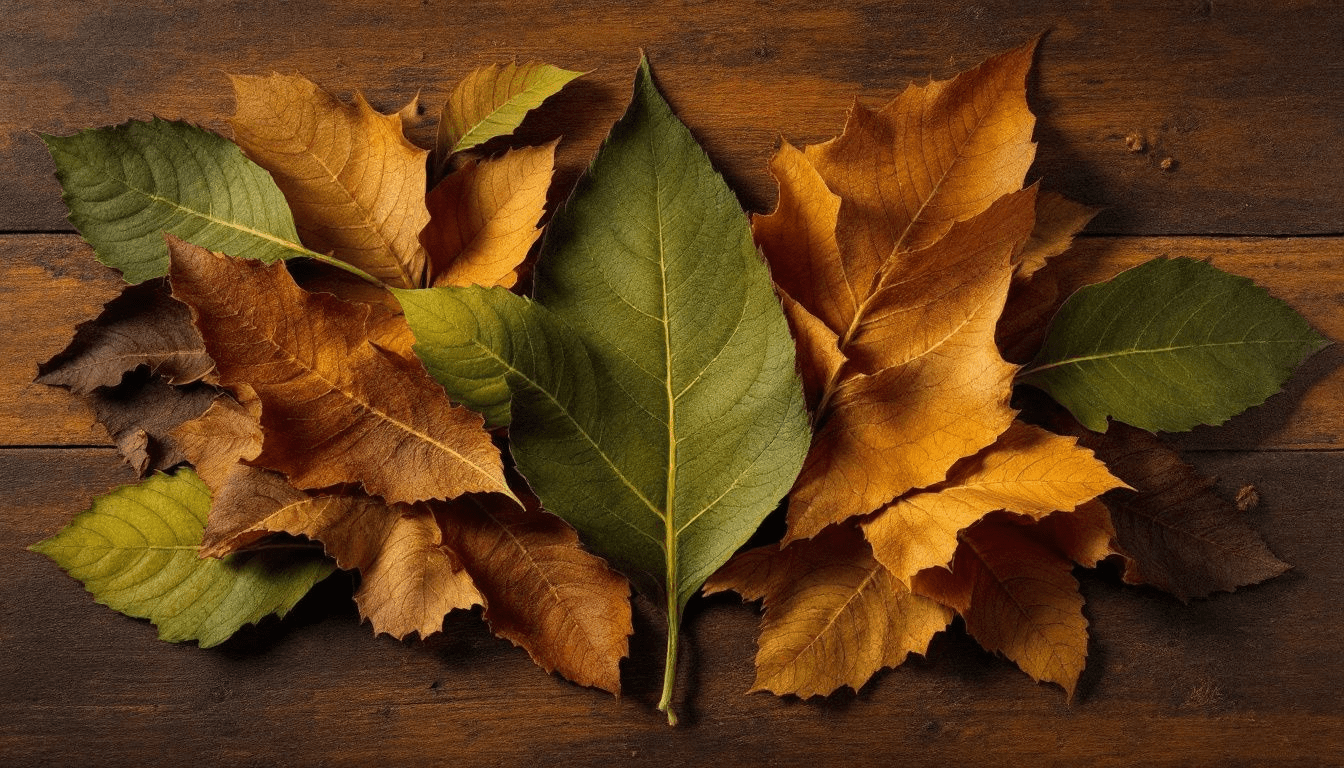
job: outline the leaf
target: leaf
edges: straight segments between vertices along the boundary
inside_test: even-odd
[[[544,212],[547,193],[554,167],[554,154],[557,141],[541,147],[529,147],[511,151],[497,158],[469,162],[437,185],[426,199],[432,218],[420,237],[429,258],[429,274],[426,284],[432,286],[480,284],[512,287],[518,280],[517,270],[540,233],[537,224]]]
[[[1092,431],[1105,432],[1108,417],[1151,431],[1183,431],[1200,424],[1218,424],[1275,394],[1297,364],[1327,343],[1297,313],[1246,278],[1230,275],[1199,261],[1180,258],[1154,260],[1126,271],[1110,281],[1080,289],[1057,312],[1040,353],[1019,376],[1019,381],[1046,391]]]
[[[565,207],[551,220],[537,268],[535,303],[499,288],[442,288],[419,292],[397,291],[417,340],[416,351],[453,396],[475,407],[484,400],[495,424],[506,393],[513,457],[546,508],[573,524],[589,547],[613,560],[645,591],[666,590],[669,619],[669,655],[661,710],[669,710],[680,612],[693,593],[747,539],[791,484],[806,448],[807,426],[787,326],[751,240],[747,222],[731,192],[655,88],[645,61],[638,71],[632,103]]]
[[[430,219],[423,198],[427,187],[424,152],[405,139],[400,115],[380,115],[357,93],[354,104],[345,104],[303,77],[274,74],[268,77],[231,76],[237,99],[237,111],[230,121],[237,142],[252,160],[270,172],[292,208],[296,225],[305,245],[355,266],[392,286],[411,287],[422,285],[426,256],[417,236]]]
[[[738,591],[747,600],[763,599],[765,610],[756,660],[757,674],[752,691],[768,690],[778,695],[793,694],[803,698],[828,694],[845,684],[856,691],[879,669],[900,665],[911,653],[925,653],[931,638],[951,621],[951,611],[935,602],[911,592],[875,558],[855,527],[844,525],[830,527],[813,539],[795,542],[782,550],[775,544],[738,554],[705,584],[705,594],[728,590]]]
[[[242,383],[254,388],[262,404],[263,450],[254,463],[283,472],[301,489],[358,481],[371,493],[397,503],[449,497],[472,491],[508,492],[498,451],[482,428],[482,417],[450,404],[443,391],[419,365],[370,344],[369,307],[342,301],[327,293],[310,294],[299,289],[282,264],[268,266],[234,259],[173,239],[172,287],[175,296],[189,305],[226,388]]]
[[[339,495],[305,493],[295,488],[277,473],[238,464],[216,499],[202,543],[203,555],[220,556],[251,544],[272,533],[282,532],[317,540],[342,569],[359,569],[362,581],[354,596],[362,617],[370,621],[376,633],[387,633],[400,640],[415,632],[423,639],[441,630],[445,615],[455,609],[467,609],[483,601],[458,558],[443,546],[442,535],[432,511],[423,505],[390,504],[358,492]]]
[[[965,620],[967,630],[985,649],[1005,655],[1036,680],[1058,683],[1072,699],[1078,677],[1086,664],[1088,623],[1082,612],[1084,601],[1072,572],[1073,562],[1056,548],[1034,536],[1032,527],[990,517],[963,532],[949,571],[939,567],[922,572],[914,580],[913,590],[954,608]]]
[[[1201,476],[1176,453],[1150,434],[1118,423],[1104,435],[1089,435],[1082,440],[1135,490],[1115,490],[1102,499],[1112,515],[1118,545],[1127,558],[1125,581],[1150,584],[1186,600],[1259,582],[1280,575],[1291,567],[1274,556],[1232,503],[1218,496],[1212,489],[1215,480]]]
[[[1028,279],[1041,269],[1049,260],[1066,252],[1071,246],[1074,238],[1101,209],[1072,201],[1057,193],[1043,192],[1038,196],[1035,226],[1030,237],[1014,260],[1017,266],[1015,277],[1020,280]]]
[[[530,62],[520,65],[515,62],[502,65],[488,65],[476,69],[459,83],[445,105],[439,126],[433,161],[438,176],[443,176],[451,155],[500,136],[509,135],[520,126],[527,113],[558,92],[567,84],[584,73],[566,70],[538,62]]]
[[[173,387],[160,377],[150,375],[145,371],[130,375],[117,387],[99,387],[89,395],[88,400],[98,422],[103,425],[125,459],[139,475],[143,476],[152,471],[168,469],[187,460],[175,438],[173,433],[180,425],[201,415],[219,395],[219,390],[207,384],[197,383],[181,387]]]
[[[253,389],[246,385],[234,385],[238,390],[237,398],[226,395],[216,398],[201,415],[176,427],[171,434],[173,440],[207,486],[217,495],[222,489],[235,465],[242,461],[254,459],[261,452],[263,437],[260,421],[261,403]]]
[[[206,353],[200,335],[192,324],[188,307],[170,298],[165,282],[155,281],[127,287],[118,297],[107,303],[98,318],[79,325],[71,342],[63,351],[39,367],[38,383],[67,387],[75,394],[86,394],[98,387],[118,385],[124,374],[142,365],[177,386],[204,379],[213,370],[213,363]]]
[[[992,511],[1003,510],[1039,519],[1059,510],[1070,511],[1102,493],[1122,485],[1089,450],[1077,446],[1076,438],[1059,436],[1016,421],[992,446],[955,464],[944,483],[902,497],[861,523],[865,537],[873,547],[876,558],[907,586],[918,571],[937,566],[947,566],[956,551],[958,534]]]
[[[199,559],[196,553],[210,500],[209,491],[193,472],[186,468],[172,475],[156,475],[136,485],[124,486],[94,499],[93,504],[56,535],[30,548],[52,559],[87,587],[97,601],[132,617],[147,618],[158,627],[160,639],[175,642],[197,639],[202,648],[220,644],[243,626],[271,614],[283,617],[312,586],[332,572],[332,565],[315,550],[302,546],[240,554],[223,560]]]
[[[523,508],[493,496],[469,496],[435,506],[446,546],[458,556],[485,600],[484,616],[494,633],[521,647],[547,672],[557,672],[577,684],[599,687],[617,695],[620,691],[619,661],[628,654],[628,638],[632,631],[629,582],[610,569],[603,560],[584,551],[574,530],[561,519],[541,510],[534,500],[520,494],[528,503]]]
[[[99,261],[122,272],[126,282],[137,283],[167,274],[168,256],[161,233],[169,232],[191,242],[238,257],[270,262],[298,255],[313,255],[302,247],[283,195],[267,172],[245,158],[235,144],[193,125],[156,119],[146,122],[131,121],[114,127],[87,130],[69,137],[42,136],[55,162],[71,223],[94,248]]]

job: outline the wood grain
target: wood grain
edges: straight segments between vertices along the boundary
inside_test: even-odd
[[[625,697],[618,699],[543,674],[518,650],[490,636],[474,616],[450,615],[445,632],[424,644],[375,639],[349,608],[349,580],[341,575],[326,583],[283,622],[270,620],[213,650],[157,642],[152,627],[94,604],[78,584],[24,546],[54,531],[105,487],[131,479],[109,450],[6,450],[0,478],[0,636],[8,651],[0,657],[0,762],[13,765],[76,764],[94,754],[99,765],[540,765],[621,762],[644,765],[695,765],[750,760],[772,765],[957,765],[972,759],[985,765],[1322,765],[1344,756],[1344,668],[1338,662],[1344,627],[1336,618],[1344,611],[1344,538],[1338,516],[1344,455],[1336,452],[1216,453],[1198,455],[1201,468],[1227,477],[1224,492],[1253,477],[1264,500],[1251,517],[1277,553],[1296,566],[1292,573],[1268,583],[1186,606],[1151,590],[1122,587],[1113,571],[1082,572],[1092,636],[1088,667],[1072,707],[1056,687],[1038,685],[955,630],[937,640],[928,657],[880,675],[860,692],[810,702],[742,694],[751,681],[756,612],[729,599],[698,601],[689,618],[681,729],[669,729],[653,709],[658,693],[661,630],[646,618],[639,620],[633,657],[624,664]]]
[[[115,273],[94,262],[91,251],[73,235],[0,235],[0,262],[9,266],[0,275],[0,297],[12,311],[0,325],[0,445],[98,445],[110,443],[79,401],[62,390],[31,384],[37,365],[65,347],[76,323],[95,317],[102,303],[116,295],[120,284]],[[1139,238],[1087,237],[1064,260],[1067,290],[1116,275],[1121,270],[1159,256],[1183,256],[1206,260],[1225,270],[1250,277],[1303,314],[1323,335],[1344,341],[1344,281],[1344,238]],[[1344,421],[1344,347],[1331,346],[1307,362],[1288,383],[1283,393],[1219,428],[1200,428],[1176,440],[1185,449],[1329,449],[1344,446],[1340,428]]]
[[[950,75],[1046,31],[1031,89],[1041,145],[1036,171],[1049,185],[1087,203],[1108,206],[1091,231],[1126,234],[1344,234],[1344,153],[1336,151],[1344,137],[1344,5],[1331,0],[1135,0],[1095,3],[1001,0],[964,4],[875,0],[829,4],[793,0],[691,1],[649,5],[596,1],[529,6],[512,0],[384,0],[379,2],[177,3],[111,0],[97,3],[15,2],[0,18],[0,200],[0,231],[66,229],[50,161],[34,131],[62,134],[151,115],[192,120],[222,132],[233,101],[225,73],[300,72],[342,95],[361,88],[382,109],[398,109],[418,92],[432,119],[455,82],[481,63],[538,59],[575,69],[594,70],[536,120],[527,133],[535,141],[565,134],[559,162],[571,180],[624,107],[640,48],[648,52],[661,85],[751,209],[764,209],[775,196],[764,164],[781,133],[797,144],[819,141],[838,133],[851,100],[889,99],[912,80]],[[1124,140],[1132,133],[1143,136],[1147,151],[1130,153]]]

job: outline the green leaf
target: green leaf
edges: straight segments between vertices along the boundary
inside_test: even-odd
[[[693,138],[660,95],[642,62],[632,102],[571,198],[551,223],[537,268],[536,302],[497,289],[449,288],[396,292],[417,339],[416,351],[454,398],[487,411],[498,424],[508,406],[513,457],[546,508],[575,525],[591,548],[613,559],[644,591],[665,596],[669,618],[668,659],[661,710],[670,707],[679,615],[692,594],[745,541],[793,484],[811,440],[789,330],[741,208]],[[504,404],[500,382],[512,395]]]
[[[544,63],[530,62],[523,64],[487,65],[474,70],[456,88],[445,105],[440,121],[434,154],[433,166],[441,177],[446,169],[448,160],[453,154],[515,131],[529,112],[583,73],[559,68]]]
[[[298,255],[316,256],[302,246],[284,197],[267,172],[244,157],[238,147],[222,137],[187,123],[156,119],[148,122],[132,121],[117,126],[87,130],[68,137],[42,136],[53,158],[70,212],[69,221],[93,247],[99,261],[121,271],[126,282],[137,283],[167,274],[168,252],[161,233],[170,232],[194,244],[234,256],[269,262]]]
[[[124,486],[94,499],[93,505],[55,535],[30,548],[49,557],[87,587],[97,601],[129,616],[148,619],[159,628],[159,638],[171,642],[198,640],[202,648],[220,644],[240,628],[273,613],[282,616],[318,582],[331,573],[335,567],[317,548],[304,545],[239,553],[220,560],[197,556],[210,500],[209,490],[192,470],[184,468],[173,475],[158,474],[138,484]]]
[[[1154,260],[1124,272],[1107,282],[1080,289],[1065,302],[1053,320],[1042,348],[1033,362],[1019,374],[1019,381],[1045,390],[1092,431],[1105,432],[1107,417],[1151,431],[1184,431],[1200,424],[1219,424],[1276,393],[1298,363],[1328,343],[1300,315],[1246,278],[1229,274],[1200,261],[1180,258]]]

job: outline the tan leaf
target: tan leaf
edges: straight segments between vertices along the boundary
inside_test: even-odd
[[[66,349],[39,367],[38,383],[68,387],[74,394],[84,395],[99,387],[117,386],[127,372],[144,365],[171,384],[182,385],[204,379],[213,370],[213,363],[207,355],[200,335],[192,324],[188,307],[170,297],[165,280],[153,280],[124,288],[121,294],[106,304],[98,318],[80,324]]]
[[[170,238],[171,278],[175,296],[189,304],[225,386],[249,384],[262,401],[263,450],[254,463],[285,473],[298,488],[318,488],[358,481],[371,493],[396,503],[451,497],[473,491],[498,491],[508,495],[499,454],[483,427],[483,417],[449,403],[446,395],[419,364],[370,344],[369,307],[342,301],[329,294],[303,292],[280,263],[269,265],[234,259]]]
[[[1062,553],[1078,564],[1087,567],[1094,567],[1107,557],[1122,554],[1116,545],[1116,532],[1113,525],[1110,512],[1102,502],[1093,500],[1079,505],[1075,510],[1052,513],[1035,524],[1035,528],[1041,538],[1050,542]]]
[[[217,493],[224,485],[232,469],[241,461],[254,459],[261,451],[263,437],[260,423],[261,403],[254,390],[246,384],[236,384],[237,395],[233,397],[226,395],[218,397],[202,415],[177,427],[172,434],[182,451],[211,491]]]
[[[618,694],[620,690],[620,661],[628,652],[628,638],[632,630],[629,583],[601,559],[582,550],[577,534],[561,519],[543,511],[530,497],[526,509],[496,495],[466,497],[435,505],[446,545],[458,556],[485,600],[485,618],[496,634],[525,649],[538,665],[581,685],[593,686]]]
[[[391,505],[360,493],[333,495],[307,493],[294,488],[278,473],[238,464],[222,489],[215,494],[202,544],[202,556],[221,557],[275,532],[302,535],[320,542],[341,568],[361,571],[361,583],[354,596],[362,616],[370,621],[376,633],[389,633],[399,640],[416,631],[422,639],[441,629],[444,616],[452,610],[481,604],[482,599],[458,560],[445,548],[433,512],[423,505]]]
[[[376,346],[410,360],[417,359],[412,348],[414,336],[407,324],[399,302],[386,288],[374,285],[350,273],[333,268],[325,268],[316,274],[297,280],[305,291],[330,293],[345,301],[369,305],[369,340]]]
[[[544,212],[547,194],[554,167],[554,155],[558,140],[544,146],[516,149],[496,158],[469,162],[439,183],[426,199],[432,217],[420,237],[428,255],[429,273],[427,284],[434,286],[479,284],[486,287],[497,285],[512,287],[518,279],[517,270],[540,233],[537,225]]]
[[[815,410],[825,387],[839,372],[845,361],[838,345],[838,338],[834,332],[780,287],[777,291],[797,347],[797,361],[809,410]]]
[[[1035,143],[1030,139],[1035,122],[1025,99],[1025,83],[1036,41],[995,57],[952,79],[911,87],[876,113],[855,103],[841,137],[804,150],[831,190],[842,199],[837,238],[847,262],[878,271],[891,255],[926,247],[942,237],[953,223],[979,214],[1000,196],[1020,189],[1034,157]]]
[[[1037,199],[1036,223],[1031,236],[1014,259],[1017,279],[1028,279],[1045,265],[1048,260],[1062,254],[1070,248],[1074,238],[1102,209],[1075,202],[1057,193],[1043,191]]]
[[[1111,512],[1120,549],[1127,555],[1126,582],[1150,584],[1186,600],[1257,583],[1286,572],[1291,566],[1278,559],[1232,503],[1213,492],[1214,479],[1202,476],[1152,434],[1114,421],[1106,434],[1090,434],[1081,442],[1092,449],[1135,491],[1117,490],[1102,499]]]
[[[991,512],[1002,510],[1040,519],[1058,510],[1072,510],[1102,493],[1122,485],[1089,450],[1076,446],[1077,439],[1058,435],[1016,421],[994,444],[976,455],[957,462],[945,481],[927,490],[907,494],[860,524],[878,559],[908,586],[910,577],[924,569],[949,564],[957,548],[957,534]]]
[[[985,649],[1005,655],[1036,680],[1058,683],[1072,697],[1078,678],[1086,664],[1088,623],[1082,613],[1083,600],[1072,572],[1073,563],[1054,548],[1033,537],[1032,527],[990,517],[963,532],[949,571],[940,567],[921,572],[914,580],[914,591],[956,609],[965,620],[967,630]]]
[[[249,157],[272,174],[290,206],[300,235],[306,247],[335,256],[396,287],[412,288],[422,286],[426,256],[417,236],[430,219],[425,204],[427,151],[416,148],[404,137],[401,116],[376,113],[359,94],[352,105],[343,103],[303,77],[274,74],[268,77],[232,76],[237,102],[236,114],[230,120],[235,140]]]
[[[947,627],[952,612],[933,601],[911,593],[876,560],[856,528],[851,525],[833,526],[813,539],[797,542],[780,550],[776,544],[739,554],[705,584],[705,594],[734,589],[747,600],[763,599],[765,609],[756,660],[757,674],[753,689],[807,697],[828,694],[845,684],[857,691],[877,670],[901,664],[910,653],[924,653],[933,635]]]

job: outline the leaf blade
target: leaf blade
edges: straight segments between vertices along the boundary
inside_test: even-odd
[[[539,62],[529,62],[521,65],[513,62],[503,65],[487,65],[476,69],[460,82],[447,102],[439,125],[434,164],[442,173],[451,155],[500,136],[511,134],[522,122],[527,113],[558,92],[567,84],[585,73],[567,70]]]

